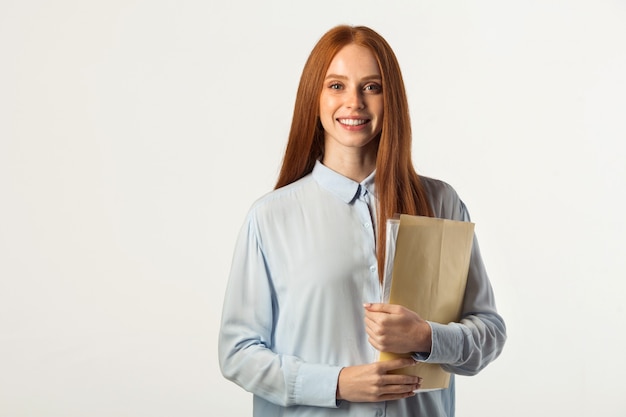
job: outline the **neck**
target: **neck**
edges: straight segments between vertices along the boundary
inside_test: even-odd
[[[361,182],[375,170],[376,164],[377,146],[368,146],[369,149],[345,149],[339,150],[335,149],[331,151],[327,147],[321,162],[327,167],[340,174],[357,182]]]

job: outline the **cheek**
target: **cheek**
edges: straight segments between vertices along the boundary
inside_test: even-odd
[[[370,110],[378,116],[376,117],[382,118],[383,114],[383,102],[382,98],[376,97],[375,97],[370,101],[372,102],[368,103]]]
[[[328,99],[325,99],[320,101],[320,110],[319,108],[321,120],[322,119],[332,119],[333,117],[334,112],[336,108],[332,100]]]
[[[322,103],[320,104],[319,113],[319,117],[322,127],[324,131],[327,131],[332,118],[332,114],[330,114],[327,107]]]

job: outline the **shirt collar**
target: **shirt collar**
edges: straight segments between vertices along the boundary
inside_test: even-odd
[[[362,195],[368,192],[375,196],[375,171],[373,172],[360,183],[346,177],[332,170],[324,165],[318,160],[315,165],[312,172],[312,176],[321,187],[329,191],[348,204],[351,203]]]

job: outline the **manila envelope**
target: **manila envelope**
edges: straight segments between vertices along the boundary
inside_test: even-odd
[[[474,223],[410,215],[401,215],[395,244],[388,242],[388,249],[396,253],[386,254],[390,259],[386,263],[392,266],[388,303],[402,305],[418,313],[423,319],[444,324],[460,320],[468,271],[474,232]],[[423,380],[420,391],[447,388],[449,383],[450,375],[437,364],[420,363],[393,372],[421,376]],[[411,355],[380,352],[380,360],[388,360],[399,357],[407,357]]]

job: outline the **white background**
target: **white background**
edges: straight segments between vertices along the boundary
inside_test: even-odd
[[[247,416],[251,411],[251,395],[222,378],[215,356],[221,304],[236,235],[250,204],[273,187],[284,150],[299,76],[306,57],[322,33],[338,23],[367,24],[383,35],[396,51],[405,78],[413,121],[415,163],[419,172],[451,182],[470,209],[500,309],[509,327],[509,341],[501,357],[477,377],[458,377],[457,416],[589,416],[601,408],[603,416],[626,416],[622,377],[626,369],[623,292],[626,269],[624,197],[626,186],[626,3],[622,1],[319,1],[304,3],[285,0],[223,2],[182,0],[35,1],[1,0],[0,13],[0,417]]]

